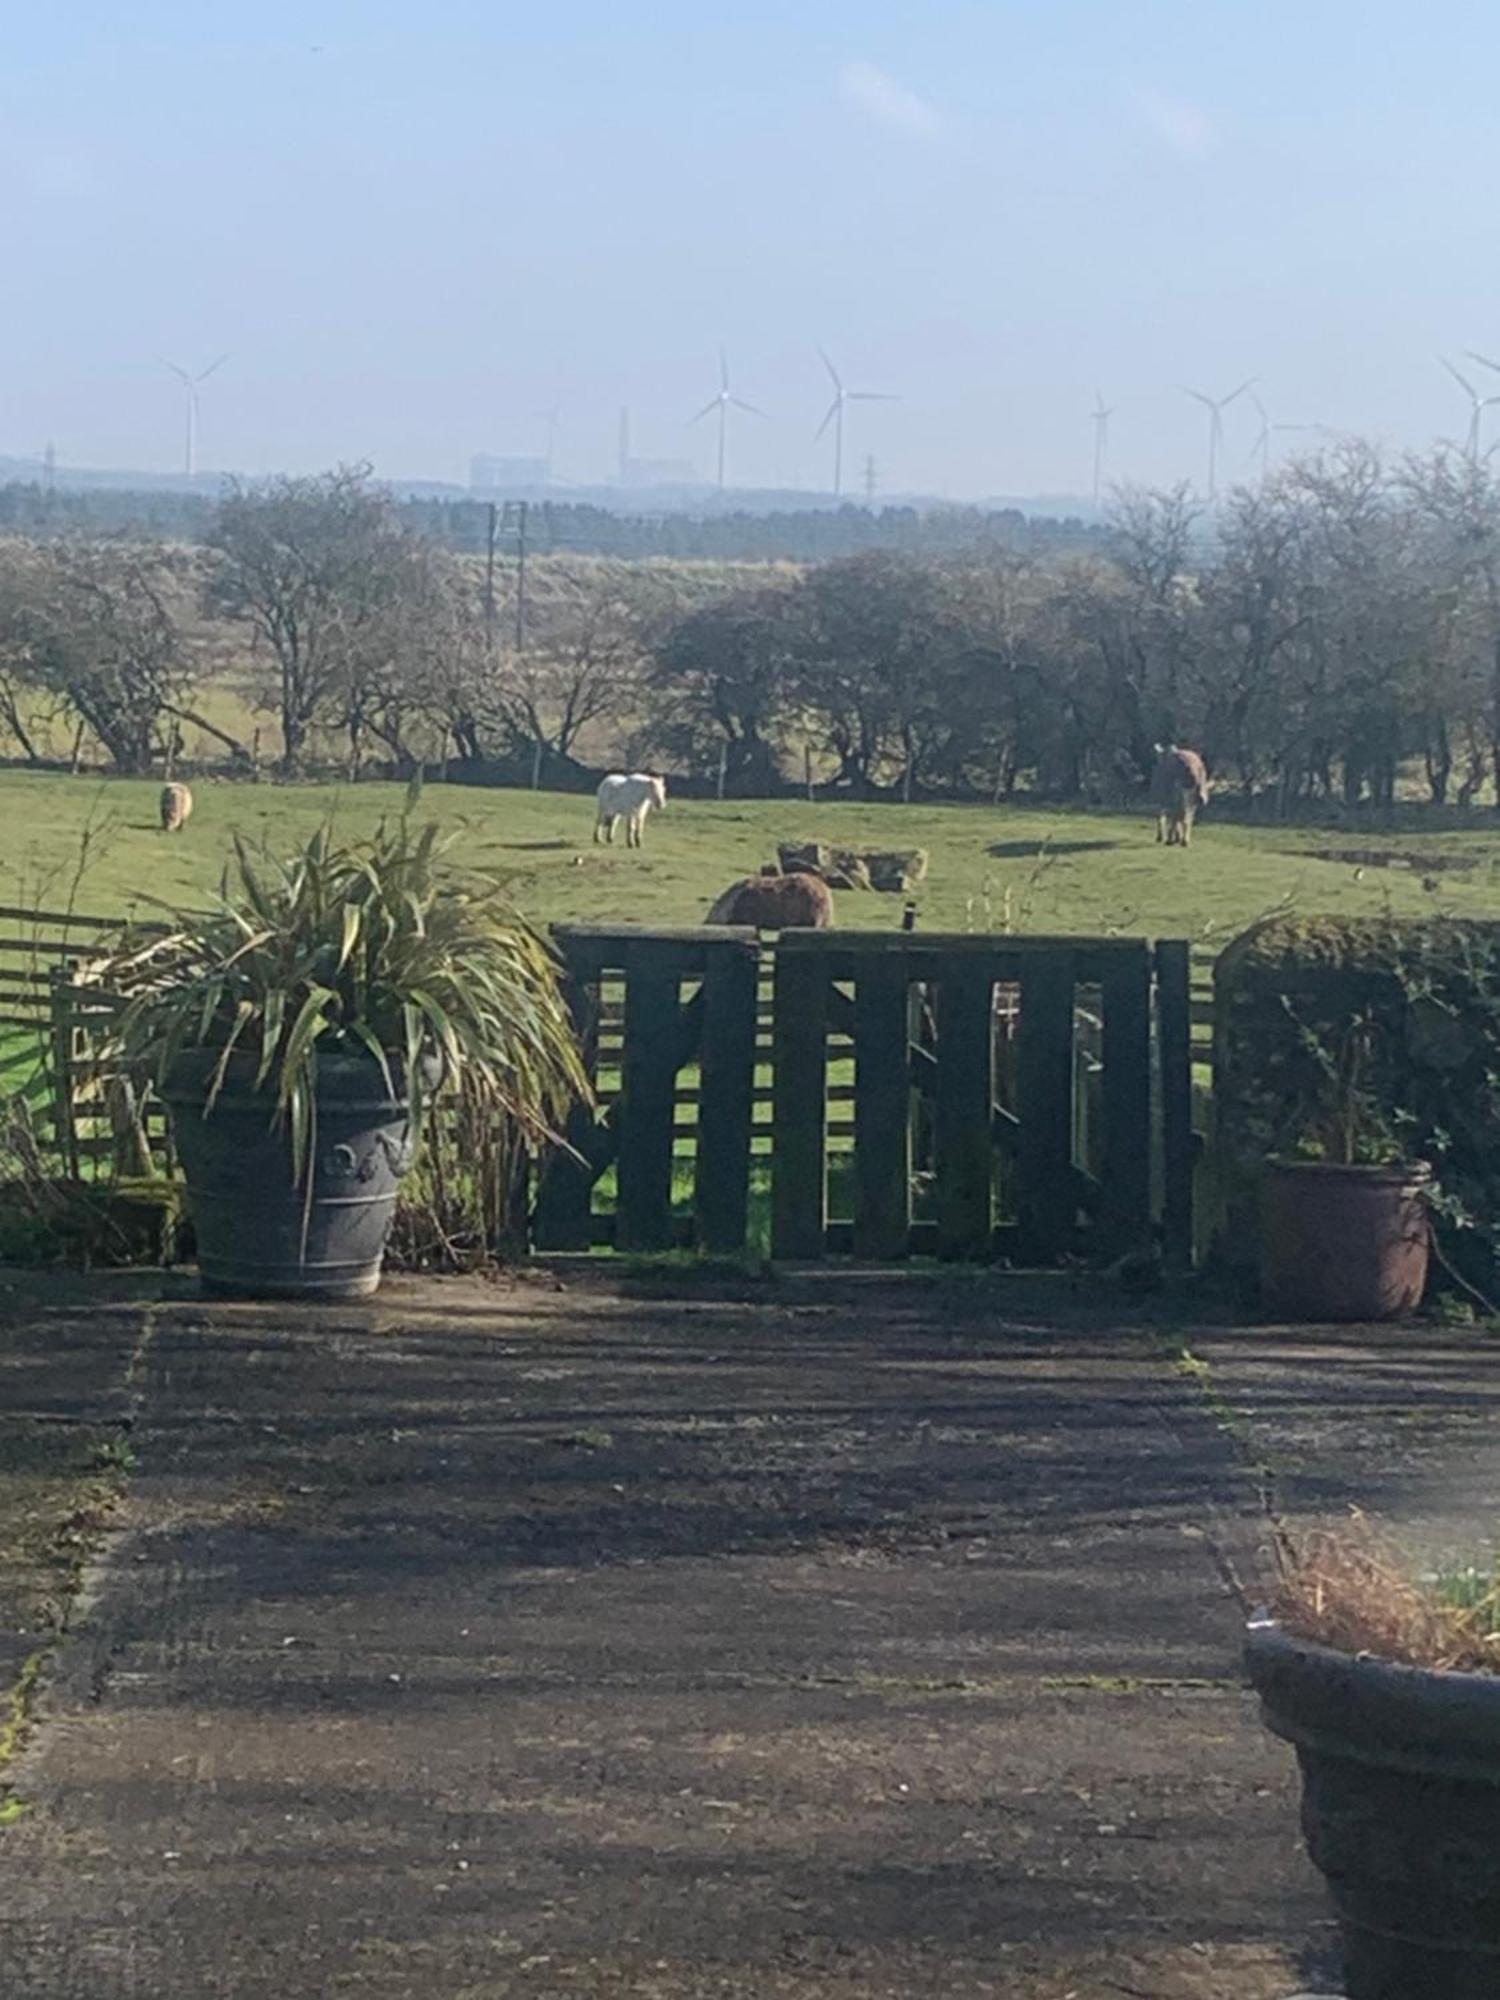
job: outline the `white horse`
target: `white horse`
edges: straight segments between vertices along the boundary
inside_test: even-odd
[[[593,840],[597,844],[601,837],[613,844],[616,826],[621,818],[625,819],[627,847],[639,847],[642,843],[643,826],[650,811],[664,809],[666,802],[666,784],[662,777],[644,773],[630,774],[612,773],[604,778],[597,790],[597,813]]]

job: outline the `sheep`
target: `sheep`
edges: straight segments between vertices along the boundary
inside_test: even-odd
[[[193,797],[188,785],[176,782],[168,782],[163,788],[160,797],[160,825],[163,832],[176,832],[182,829],[193,810]]]

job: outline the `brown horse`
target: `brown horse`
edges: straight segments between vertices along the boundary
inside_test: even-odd
[[[1198,811],[1209,802],[1210,782],[1204,761],[1196,751],[1173,744],[1159,745],[1155,747],[1156,760],[1151,779],[1151,797],[1158,810],[1157,842],[1187,846],[1190,842],[1194,819]]]
[[[731,885],[716,901],[707,914],[706,923],[745,926],[766,930],[793,928],[827,928],[833,924],[833,897],[829,886],[819,877],[801,872],[786,874],[766,874],[744,878]]]

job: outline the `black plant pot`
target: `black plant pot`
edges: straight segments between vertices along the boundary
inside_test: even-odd
[[[408,1103],[392,1095],[373,1057],[319,1055],[315,1091],[317,1111],[310,1187],[296,1179],[288,1129],[272,1123],[273,1097],[254,1088],[252,1060],[235,1055],[210,1114],[203,1111],[218,1052],[192,1049],[176,1060],[164,1091],[194,1223],[201,1283],[206,1291],[222,1296],[333,1301],[367,1296],[378,1287],[400,1179],[412,1164],[413,1136]]]
[[[1302,1776],[1302,1830],[1312,1859],[1327,1881],[1342,1925],[1348,2000],[1493,2000],[1500,1991],[1500,1676],[1432,1671],[1341,1653],[1291,1637],[1273,1623],[1256,1621],[1247,1634],[1246,1663],[1268,1727],[1296,1748]]]

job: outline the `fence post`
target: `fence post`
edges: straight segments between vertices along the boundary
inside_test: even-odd
[[[617,1157],[618,1197],[618,1248],[651,1252],[672,1247],[671,1202],[676,1083],[679,1054],[679,969],[675,959],[664,964],[646,946],[626,946],[626,985],[621,1097],[616,1109],[620,1133]]]
[[[823,1255],[826,1233],[826,1051],[829,979],[822,955],[815,949],[798,949],[791,934],[783,933],[776,948],[773,1014],[773,1112],[772,1251],[777,1258],[813,1259]]]
[[[1074,965],[1072,950],[1060,946],[1039,952],[1022,966],[1017,1061],[1017,1193],[1020,1251],[1023,1262],[1052,1263],[1071,1245],[1076,1232],[1076,1201],[1071,1160],[1072,1125]]]
[[[939,971],[936,1012],[935,1151],[939,1253],[946,1258],[971,1257],[988,1253],[992,1226],[993,1136],[993,967],[985,962],[962,963],[956,960]]]
[[[55,1073],[54,1107],[55,1133],[69,1177],[76,1180],[80,1177],[80,1160],[75,1112],[71,982],[74,968],[65,960],[52,972],[50,994],[50,1031],[51,1059]]]
[[[854,1021],[856,1194],[854,1244],[856,1255],[874,1260],[905,1257],[910,1245],[911,1130],[908,979],[901,955],[884,953],[863,958],[855,967]]]
[[[532,1216],[532,1236],[536,1248],[546,1251],[588,1251],[592,1246],[592,1194],[596,1175],[593,1159],[600,1132],[593,1108],[586,1104],[571,1107],[563,1133],[572,1152],[554,1151],[541,1171]],[[597,1075],[597,983],[591,992],[583,964],[563,945],[568,967],[563,990],[591,1082]],[[594,983],[601,977],[599,968],[591,967]]]
[[[759,950],[754,944],[737,941],[705,947],[695,1190],[696,1230],[699,1246],[712,1252],[733,1253],[746,1247],[758,1004]]]
[[[1098,1224],[1105,1254],[1113,1257],[1149,1243],[1151,1234],[1151,1079],[1150,1014],[1152,969],[1150,945],[1145,943],[1112,951],[1100,976],[1103,1002],[1102,1075],[1103,1142]]]
[[[1193,1204],[1194,1138],[1192,1120],[1191,985],[1190,947],[1186,941],[1172,940],[1157,943],[1158,1044],[1161,1084],[1163,1151],[1163,1240],[1166,1259],[1173,1268],[1188,1269],[1193,1262]]]

